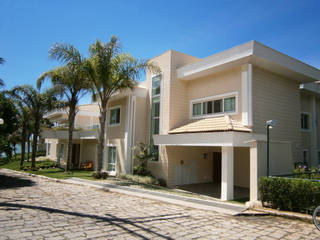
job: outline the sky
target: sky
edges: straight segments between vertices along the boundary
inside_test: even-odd
[[[87,58],[89,45],[99,39],[104,42],[108,41],[113,34],[120,39],[123,51],[132,54],[135,58],[148,59],[154,57],[170,49],[177,50],[196,57],[203,58],[251,40],[255,40],[315,67],[320,68],[320,0],[270,0],[266,1],[224,0],[163,0],[159,1],[151,0],[0,0],[0,57],[4,58],[6,62],[0,66],[0,79],[4,80],[6,90],[18,85],[27,84],[36,85],[36,81],[40,74],[62,64],[49,58],[48,51],[54,43],[71,43]],[[90,102],[90,97],[86,96],[80,103]]]

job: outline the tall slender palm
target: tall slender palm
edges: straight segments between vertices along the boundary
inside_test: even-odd
[[[54,89],[49,89],[43,92],[39,92],[30,85],[24,85],[16,87],[12,90],[12,93],[20,96],[22,100],[25,105],[29,106],[30,110],[30,115],[33,119],[34,123],[33,130],[32,155],[32,168],[35,168],[35,163],[36,153],[37,149],[38,137],[40,133],[40,125],[43,119],[44,115],[53,109],[57,107],[58,102],[56,97],[57,93]]]
[[[67,64],[64,66],[58,67],[50,71],[44,73],[38,78],[37,84],[39,89],[46,78],[49,78],[54,88],[58,89],[62,96],[66,97],[66,105],[68,108],[68,131],[69,135],[68,137],[68,141],[67,164],[65,170],[66,172],[70,170],[71,161],[72,155],[72,144],[74,125],[75,118],[77,113],[76,109],[80,99],[85,95],[89,88],[89,86],[84,69],[84,65],[85,59],[81,55],[79,51],[71,45],[67,44],[55,44],[51,49],[49,53],[51,58],[59,60]]]
[[[19,119],[20,131],[19,131],[21,134],[20,139],[21,137],[21,151],[20,166],[20,170],[21,168],[22,170],[25,159],[25,148],[27,140],[28,130],[28,126],[30,119],[30,110],[29,106],[26,105],[20,95],[18,95],[12,92],[9,92],[9,94],[13,97],[15,101],[14,101]]]
[[[4,82],[1,78],[0,80],[0,87],[3,87],[4,86]],[[0,57],[0,64],[2,64],[6,61],[4,59]]]
[[[132,89],[135,87],[136,83],[135,79],[139,78],[141,71],[146,69],[157,70],[157,68],[146,61],[136,59],[130,55],[121,52],[120,43],[117,37],[112,36],[108,43],[103,43],[98,40],[93,44],[91,44],[89,49],[90,57],[87,62],[87,66],[86,66],[94,97],[98,98],[99,102],[100,115],[99,120],[100,125],[98,143],[97,160],[95,164],[95,171],[101,171],[103,158],[103,153],[105,138],[105,130],[107,110],[107,106],[111,96],[118,92],[128,89]]]

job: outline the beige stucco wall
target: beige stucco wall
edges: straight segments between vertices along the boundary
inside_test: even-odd
[[[288,141],[292,143],[292,148],[293,160],[297,162],[301,146],[300,115],[300,101],[299,82],[294,81],[261,69],[255,66],[253,68],[252,86],[253,96],[252,102],[253,102],[253,133],[265,134],[265,121],[272,119],[277,120],[277,126],[270,131],[270,139],[275,140]]]
[[[188,106],[187,112],[188,114],[187,118],[190,119],[190,101],[202,98],[234,92],[238,92],[238,99],[237,114],[232,116],[232,118],[241,122],[242,118],[242,110],[241,106],[242,98],[242,91],[241,86],[242,88],[241,77],[241,68],[237,67],[227,71],[220,72],[216,74],[193,80],[188,82],[188,88],[187,86],[188,96],[188,100],[184,104]]]
[[[79,110],[93,112],[99,112],[99,108],[98,104],[86,104],[82,105],[79,105],[78,108]]]
[[[49,143],[51,144],[50,147],[50,153],[48,156],[47,151],[47,147],[46,150],[46,156],[51,159],[54,160],[58,159],[57,158],[57,154],[56,156],[57,151],[57,147],[58,139],[45,139],[45,143]]]
[[[110,110],[108,110],[107,117],[107,126],[108,124],[107,131],[107,139],[109,139],[110,140],[119,138],[122,139],[125,137],[125,133],[126,113],[126,98],[120,98],[122,99],[111,101],[109,102],[108,109],[113,108],[111,107],[119,106],[121,107],[120,114],[120,125],[118,126],[111,126],[109,125],[110,119]]]
[[[148,128],[150,120],[150,116],[146,114],[150,111],[147,111],[149,104],[147,104],[147,99],[143,97],[136,97],[136,101],[135,118],[135,126],[134,141],[133,145],[135,146],[139,144],[141,142],[146,143],[149,138],[147,136],[148,132],[149,132]]]
[[[249,188],[250,184],[250,148],[242,147],[235,147],[234,150],[234,185],[242,187]]]

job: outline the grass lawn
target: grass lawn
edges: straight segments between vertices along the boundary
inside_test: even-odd
[[[36,167],[39,168],[37,171],[33,171],[29,170],[31,166],[31,162],[25,162],[23,166],[27,169],[25,170],[20,170],[20,161],[18,158],[17,160],[13,160],[6,163],[3,163],[5,162],[0,163],[0,168],[5,168],[18,171],[41,175],[53,178],[61,179],[65,179],[73,177],[84,178],[84,179],[95,180],[97,180],[92,177],[92,171],[76,170],[72,170],[72,172],[70,173],[65,173],[63,169],[56,167],[55,166],[55,162],[50,160],[37,161],[36,163]]]

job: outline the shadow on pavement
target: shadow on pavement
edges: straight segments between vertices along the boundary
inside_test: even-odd
[[[105,222],[112,225],[116,226],[137,237],[143,239],[150,239],[140,234],[143,232],[151,234],[158,238],[167,239],[173,239],[168,236],[159,233],[147,227],[141,226],[140,224],[148,222],[157,221],[164,221],[181,218],[190,218],[186,215],[184,216],[180,214],[164,215],[153,216],[134,218],[119,218],[115,216],[110,214],[106,214],[107,217],[92,214],[88,214],[76,212],[67,211],[53,208],[38,206],[33,206],[24,204],[1,202],[0,207],[7,207],[6,211],[11,210],[11,208],[15,208],[12,210],[17,210],[17,208],[24,208],[40,210],[52,213],[64,214],[69,215],[81,217],[94,219],[100,222]],[[123,225],[130,225],[139,229],[134,231]],[[108,236],[108,233],[105,234]],[[4,209],[0,209],[0,211]]]
[[[36,184],[34,181],[17,176],[13,176],[5,175],[0,173],[0,189],[18,188],[25,187],[30,187],[35,185]]]

